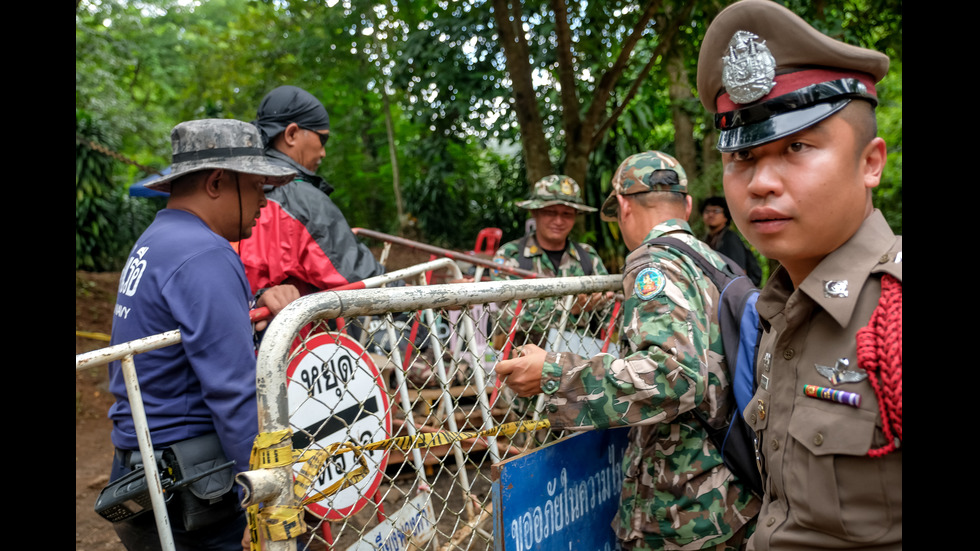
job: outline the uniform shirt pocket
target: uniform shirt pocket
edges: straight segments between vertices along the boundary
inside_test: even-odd
[[[788,429],[794,444],[785,462],[786,497],[793,515],[802,526],[857,542],[871,541],[883,535],[892,524],[887,488],[893,483],[890,462],[867,457],[875,429],[876,413],[833,403],[796,403]]]

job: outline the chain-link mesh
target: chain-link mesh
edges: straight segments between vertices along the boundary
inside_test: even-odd
[[[621,315],[618,299],[608,298],[619,286],[617,275],[586,277],[368,290],[339,293],[324,305],[308,305],[291,330],[277,324],[264,338],[290,342],[282,359],[269,360],[264,341],[258,363],[280,364],[286,375],[285,392],[278,392],[274,400],[285,400],[294,451],[312,451],[341,441],[361,445],[396,437],[487,429],[511,422],[538,419],[538,400],[517,397],[505,386],[499,386],[492,370],[496,362],[529,341],[551,350],[590,356],[604,350],[615,354]],[[314,483],[310,493],[320,492],[360,465],[367,465],[368,475],[355,484],[306,507],[307,532],[296,540],[298,549],[492,549],[491,464],[560,437],[549,429],[503,437],[482,436],[406,451],[394,449],[332,455]],[[479,296],[512,298],[523,293],[524,297],[495,302]],[[569,284],[587,285],[571,294]]]

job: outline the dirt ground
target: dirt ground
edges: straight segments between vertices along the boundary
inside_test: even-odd
[[[107,481],[112,459],[112,447],[109,436],[111,424],[106,415],[114,400],[108,389],[105,366],[76,371],[76,550],[124,550],[110,524],[94,512],[94,504],[99,492]],[[78,332],[109,334],[111,330],[112,314],[120,273],[100,273],[76,272],[76,354],[108,346],[108,342],[89,337],[78,336]]]
[[[76,550],[124,550],[109,522],[94,512],[94,504],[99,492],[107,482],[113,454],[110,438],[111,423],[107,417],[108,409],[114,400],[108,389],[106,367],[99,367],[76,371]],[[95,338],[99,334],[107,335],[111,332],[112,315],[120,273],[96,273],[77,271],[76,276],[76,355],[108,346],[108,342]],[[387,264],[390,271],[429,260],[428,254],[404,248],[394,248]],[[96,334],[95,336],[79,336],[80,332]]]

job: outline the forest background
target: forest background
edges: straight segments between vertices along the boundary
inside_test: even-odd
[[[76,270],[117,271],[133,243],[165,201],[129,195],[129,185],[166,167],[170,161],[170,128],[184,120],[217,117],[252,121],[261,98],[277,85],[290,84],[304,88],[323,101],[331,118],[331,136],[319,173],[337,189],[331,196],[352,225],[458,250],[470,250],[481,227],[501,227],[506,242],[523,234],[526,211],[515,206],[538,178],[555,173],[567,174],[583,185],[588,203],[597,207],[609,192],[612,173],[625,156],[655,148],[676,156],[688,172],[695,201],[722,193],[720,161],[712,121],[698,101],[695,86],[697,54],[707,23],[730,2],[718,0],[587,1],[561,0],[311,0],[76,0]],[[888,165],[874,200],[896,233],[902,233],[902,4],[893,0],[786,0],[781,2],[825,33],[840,40],[885,52],[892,59],[889,73],[879,86],[879,133],[888,143]],[[614,225],[587,215],[572,236],[595,245],[612,273],[617,273],[626,252]],[[691,218],[696,233],[703,230],[699,215]]]

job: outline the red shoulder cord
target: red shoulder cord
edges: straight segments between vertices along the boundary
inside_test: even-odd
[[[889,443],[879,448],[869,450],[868,455],[872,457],[881,457],[898,449],[902,440],[902,284],[893,276],[884,274],[881,284],[881,295],[878,306],[873,313],[867,326],[858,331],[856,337],[859,366],[867,372],[870,383],[876,395],[883,424],[883,432]]]

